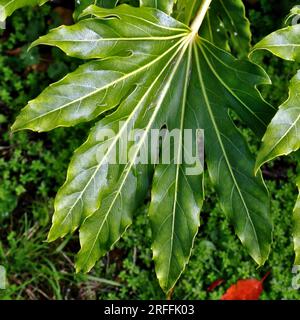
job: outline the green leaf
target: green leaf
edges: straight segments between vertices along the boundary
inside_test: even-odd
[[[77,20],[80,15],[83,11],[85,9],[89,6],[93,4],[105,8],[114,8],[118,2],[118,0],[78,0],[76,1],[75,2],[75,10],[73,14],[74,20]]]
[[[293,218],[294,225],[293,229],[294,243],[295,255],[296,253],[295,261],[295,265],[300,265],[300,176],[298,176],[297,180],[297,184],[299,192],[298,198],[294,209]]]
[[[171,145],[171,153],[173,157],[170,164],[158,164],[155,169],[155,174],[153,180],[149,213],[153,235],[152,236],[152,243],[153,257],[156,267],[156,271],[161,287],[165,292],[169,292],[174,286],[188,262],[193,244],[196,235],[200,224],[199,215],[203,200],[203,178],[201,164],[199,170],[192,175],[187,174],[189,167],[186,162],[181,163],[180,159],[184,158],[185,149],[187,149],[186,140],[181,136],[179,141],[179,145],[173,141]],[[170,87],[169,100],[166,101],[163,112],[169,116],[166,121],[167,127],[170,131],[178,129],[183,133],[185,128],[197,128],[198,122],[197,117],[192,110],[188,107],[187,94],[198,94],[195,92],[190,92],[189,87],[189,75],[191,68],[192,45],[188,50],[185,54],[184,60],[178,68],[178,72],[174,76]],[[177,103],[177,109],[173,110],[172,109]],[[196,148],[194,143],[193,147]]]
[[[294,151],[298,150],[300,146],[300,138],[299,134],[300,130],[300,105],[299,101],[300,89],[300,71],[298,71],[297,75],[292,78],[290,85],[290,91],[288,100],[280,106],[278,111],[268,127],[266,132],[262,140],[262,144],[257,157],[256,168],[260,167],[265,163],[281,155],[287,155]]]
[[[200,30],[205,38],[219,47],[237,54],[240,57],[245,57],[248,55],[250,48],[251,36],[250,23],[246,17],[245,11],[245,7],[242,0],[217,0],[212,2],[211,7],[206,17],[206,20],[201,30]]]
[[[245,14],[245,8],[242,0],[214,0],[211,4],[200,30],[201,36],[205,38],[219,47],[225,50],[237,53],[239,57],[246,57],[248,54],[250,49],[251,35],[250,24]],[[174,16],[188,25],[193,19],[202,1],[200,0],[177,0],[177,9]]]
[[[89,19],[83,20],[70,27],[63,26],[53,30],[49,34],[38,39],[33,45],[43,44],[56,45],[69,55],[84,59],[113,57],[108,60],[87,63],[74,72],[68,75],[63,79],[47,88],[39,97],[32,101],[24,108],[13,126],[11,130],[29,129],[37,131],[48,131],[60,126],[71,126],[81,122],[91,120],[100,114],[117,106],[132,87],[135,81],[149,68],[156,63],[152,56],[158,55],[171,44],[179,42],[189,29],[185,26],[168,17],[163,16],[156,10],[145,8],[141,9],[131,8],[132,12],[145,12],[147,19],[146,21],[137,15],[127,18],[126,14],[127,6],[119,6],[112,12],[122,19],[122,25],[118,19]],[[95,13],[100,18],[111,15],[111,11],[97,7],[93,7],[85,11],[85,14]],[[144,55],[138,52],[148,45],[153,46],[152,55]]]
[[[199,125],[204,129],[205,135],[206,160],[211,180],[219,195],[222,207],[232,223],[238,236],[256,262],[261,266],[268,257],[272,235],[272,225],[269,213],[269,197],[261,176],[254,178],[254,160],[244,140],[228,115],[227,108],[232,108],[255,132],[262,132],[253,124],[264,126],[261,119],[268,117],[268,113],[273,114],[273,109],[266,105],[262,105],[262,100],[258,92],[251,87],[254,83],[265,83],[269,80],[258,67],[247,62],[241,62],[234,59],[228,54],[218,49],[206,41],[202,40],[197,43],[198,48],[194,47],[194,62],[195,66],[191,81],[196,86],[197,91],[201,93],[200,97],[189,95],[191,101],[187,104],[196,105],[199,100],[197,114],[202,114],[199,118]],[[259,112],[263,110],[267,111],[264,116]],[[244,111],[247,115],[243,116]]]
[[[263,138],[261,147],[257,159],[256,168],[260,167],[265,163],[281,155],[287,155],[294,151],[298,150],[300,146],[299,128],[300,126],[300,105],[298,96],[300,92],[300,70],[291,81],[289,91],[289,97],[285,103],[279,107],[278,112],[272,120]],[[269,35],[259,42],[254,48],[252,54],[258,50],[267,50],[279,57],[286,60],[298,61],[300,58],[300,25],[295,25],[277,31]]]
[[[138,8],[122,5],[111,10],[90,5],[81,16],[94,16],[71,26],[58,28],[33,43],[57,46],[71,56],[94,60],[84,64],[77,70],[47,89],[24,109],[13,126],[14,130],[27,129],[45,131],[61,126],[70,126],[93,119],[106,112],[91,131],[86,142],[76,150],[69,167],[66,181],[56,197],[53,224],[49,234],[50,242],[79,228],[81,248],[76,261],[77,270],[89,271],[98,259],[106,253],[123,234],[132,222],[134,213],[143,202],[152,182],[151,199],[149,213],[153,236],[152,248],[157,274],[162,288],[167,293],[173,288],[188,262],[199,225],[199,215],[203,200],[203,176],[202,169],[189,174],[190,164],[183,156],[187,147],[187,141],[174,142],[170,143],[171,156],[170,163],[141,161],[142,155],[157,158],[157,151],[153,153],[145,148],[153,130],[178,129],[182,138],[182,129],[204,129],[207,167],[212,181],[220,197],[221,205],[235,228],[237,234],[253,258],[259,265],[263,264],[269,253],[272,234],[268,194],[260,175],[254,176],[254,160],[243,137],[229,115],[229,109],[257,134],[262,135],[275,112],[273,108],[263,100],[256,86],[269,83],[269,78],[261,68],[247,61],[240,61],[197,35],[201,22],[201,13],[190,28],[159,10],[144,7]],[[129,143],[115,154],[115,148],[120,146],[128,134],[135,129],[142,130],[137,140]],[[201,10],[205,10],[210,1],[205,1]],[[119,161],[125,155],[127,161]],[[193,142],[194,150],[198,142]]]
[[[140,0],[140,6],[143,7],[149,7],[158,9],[164,12],[169,15],[171,14],[173,10],[174,0]]]
[[[49,0],[0,0],[0,21],[5,21],[7,17],[11,15],[14,11],[18,9],[26,6],[30,6],[41,5],[48,1]]]
[[[183,40],[177,37],[173,38],[164,37],[154,40],[148,35],[151,44],[156,41],[162,43],[147,54],[138,51],[145,46],[145,40],[136,38],[122,40],[113,47],[119,46],[124,50],[133,49],[133,56],[111,58],[107,60],[92,62],[97,66],[97,70],[108,71],[108,78],[110,82],[100,86],[93,80],[89,81],[85,74],[79,69],[78,74],[82,75],[82,84],[71,74],[74,84],[83,86],[90,83],[93,91],[97,93],[94,99],[94,109],[102,110],[99,102],[103,101],[107,110],[120,104],[119,109],[125,109],[126,113],[121,115],[120,120],[128,118],[121,128],[118,127],[118,119],[108,117],[109,122],[103,126],[101,121],[97,127],[99,132],[111,122],[116,126],[112,128],[115,132],[125,132],[131,120],[144,110],[145,114],[149,105],[153,105],[152,97],[159,88],[161,79],[165,74],[157,74],[157,69],[166,72],[171,68],[171,59]],[[49,240],[53,240],[75,230],[82,220],[94,213],[100,204],[101,194],[101,188],[106,187],[107,182],[105,176],[109,174],[107,165],[104,159],[98,163],[95,154],[97,150],[97,141],[90,142],[91,137],[86,144],[76,152],[70,166],[66,183],[58,193],[55,204],[56,212],[54,216],[53,225],[49,235]],[[88,99],[87,104],[82,99],[71,106],[69,122],[72,116],[78,117],[79,111],[78,106],[83,106],[83,112],[87,113],[92,104]],[[136,9],[125,6],[116,8],[114,12],[122,12],[126,10],[135,14],[134,20],[138,21],[137,13],[148,12],[153,9]],[[45,124],[48,129],[54,125],[54,121],[48,121],[49,117],[46,111],[45,116]],[[106,78],[99,73],[92,77],[102,82]],[[165,32],[166,36],[170,31],[161,27],[160,33]],[[106,21],[94,20],[100,25],[106,25]],[[54,113],[61,113],[59,119],[63,120],[61,108]],[[25,107],[24,118],[28,120],[28,113]],[[122,133],[112,142],[116,145]],[[134,90],[137,82],[143,84]],[[66,96],[67,91],[63,85],[62,90]],[[159,82],[152,82],[156,75]],[[80,90],[70,89],[71,94]],[[105,54],[105,50],[98,49],[101,54]],[[115,78],[113,70],[115,70],[119,78]],[[51,94],[45,91],[46,95],[51,98]],[[85,167],[81,168],[81,163],[86,163]],[[87,72],[92,76],[88,65]],[[168,61],[168,70],[164,67]],[[97,13],[103,9],[97,8]],[[40,120],[38,126],[42,127]],[[155,25],[152,30],[157,30]],[[141,101],[137,106],[136,101]],[[48,101],[44,98],[40,101]],[[44,103],[43,108],[48,107]],[[33,109],[29,105],[28,110]],[[85,20],[78,24],[85,23]],[[127,31],[123,26],[122,30]],[[138,31],[143,32],[139,27]],[[69,96],[68,100],[73,101]],[[106,157],[111,156],[107,153]],[[132,113],[127,115],[128,111]]]
[[[300,124],[300,105],[299,101],[300,89],[300,70],[291,80],[289,91],[289,97],[285,103],[283,103],[269,125],[265,134],[262,140],[262,145],[257,156],[256,171],[265,163],[282,155],[286,155],[299,150],[300,144],[300,138],[299,134]],[[293,25],[275,32],[269,35],[262,40],[254,47],[253,52],[260,50],[267,50],[277,56],[285,60],[300,61],[300,25]],[[299,251],[300,234],[299,203],[299,197],[294,210],[293,220],[294,218],[294,244],[296,256],[295,264],[300,264]],[[299,13],[299,7],[294,7],[288,19]],[[300,185],[299,176],[297,181],[298,189]]]
[[[300,36],[299,38],[300,30],[300,25],[296,24],[298,25],[290,26],[272,33],[264,38],[259,43],[254,46],[253,53],[257,50],[267,50],[273,54],[283,59],[287,60],[296,61],[300,61]]]

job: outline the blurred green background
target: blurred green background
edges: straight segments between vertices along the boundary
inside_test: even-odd
[[[23,132],[12,135],[9,129],[20,109],[52,82],[58,80],[78,65],[79,61],[69,58],[57,49],[41,47],[27,52],[29,43],[55,26],[70,22],[71,10],[60,7],[64,4],[58,0],[56,5],[19,10],[8,20],[6,30],[0,31],[0,264],[6,268],[8,284],[6,290],[0,290],[0,299],[164,299],[164,295],[159,287],[155,276],[150,247],[151,234],[146,217],[146,207],[140,209],[136,214],[133,225],[112,252],[102,259],[89,275],[74,274],[74,254],[78,249],[78,240],[76,235],[48,245],[45,241],[53,210],[53,200],[57,190],[64,180],[68,163],[73,151],[85,138],[87,125],[66,129],[58,129],[46,134]],[[274,241],[270,258],[264,267],[259,270],[247,254],[224,217],[212,186],[206,190],[207,198],[201,217],[202,222],[189,265],[177,285],[174,294],[174,299],[218,299],[232,283],[244,278],[261,278],[270,270],[270,275],[265,282],[262,299],[300,299],[300,290],[292,289],[293,272],[292,211],[297,195],[295,184],[296,158],[288,157],[274,161],[263,169],[272,198],[272,214],[275,226]],[[253,44],[269,33],[283,26],[284,18],[296,1],[284,1],[250,0],[245,2],[248,16],[252,24]],[[277,106],[287,98],[288,82],[299,66],[294,63],[284,62],[265,53],[256,58],[266,69],[273,81],[273,86],[261,88],[265,98]],[[242,129],[250,142],[253,153],[260,144],[247,129]],[[207,288],[219,278],[225,281],[213,291],[208,293]]]

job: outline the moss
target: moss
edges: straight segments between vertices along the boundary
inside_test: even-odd
[[[28,42],[61,23],[47,5],[39,9],[19,10],[8,20],[8,29],[0,35],[0,246],[0,264],[6,265],[9,284],[7,289],[0,292],[0,299],[31,299],[35,298],[68,299],[163,299],[164,295],[157,282],[151,255],[151,235],[145,206],[137,212],[133,225],[114,250],[101,260],[89,275],[75,275],[72,263],[75,253],[78,249],[78,238],[74,236],[50,245],[44,242],[49,226],[55,193],[64,180],[68,163],[73,151],[85,138],[85,125],[70,129],[59,129],[47,134],[36,134],[26,131],[11,136],[9,128],[20,109],[50,83],[57,80],[78,65],[78,61],[69,58],[57,50],[41,48],[27,52]],[[207,197],[201,217],[201,225],[189,265],[177,285],[174,294],[175,299],[219,299],[229,285],[240,279],[249,277],[262,278],[268,271],[272,271],[266,282],[262,299],[300,299],[300,292],[292,288],[292,269],[294,256],[292,238],[292,210],[297,194],[295,183],[296,160],[292,157],[278,160],[265,167],[264,171],[272,198],[272,213],[274,221],[274,241],[270,258],[262,269],[258,269],[238,240],[220,208],[215,192],[207,180]],[[263,55],[257,58],[259,63],[263,63],[273,81],[273,86],[262,88],[264,96],[277,106],[286,98],[288,82],[298,66],[284,62],[269,55]],[[254,42],[274,29],[274,6],[279,7],[283,17],[290,8],[282,9],[288,2],[282,0],[280,5],[262,0],[248,10],[253,24]],[[256,152],[259,142],[247,129],[242,129]],[[211,292],[206,292],[209,285],[217,279],[224,279],[224,283]],[[23,33],[29,23],[32,27],[29,32]],[[283,21],[277,18],[278,28]]]

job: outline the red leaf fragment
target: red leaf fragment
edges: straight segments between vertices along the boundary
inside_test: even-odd
[[[232,285],[221,298],[221,300],[258,300],[263,290],[263,283],[270,273],[269,271],[260,281],[256,279],[248,279],[240,280],[235,284]]]

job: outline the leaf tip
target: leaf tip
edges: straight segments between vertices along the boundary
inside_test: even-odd
[[[24,129],[25,129],[21,124],[19,118],[17,117],[15,121],[11,127],[10,129],[11,133],[15,133]]]
[[[90,272],[90,270],[94,267],[95,263],[95,262],[88,260],[84,257],[81,250],[80,250],[77,255],[75,264],[76,272],[76,273],[83,272],[81,273],[86,273]]]
[[[82,272],[82,270],[81,266],[76,263],[75,264],[75,270],[76,274],[78,274]]]
[[[53,224],[48,234],[47,238],[47,242],[50,243],[55,241],[56,240],[60,237],[62,237],[57,231],[55,225]]]
[[[265,263],[268,259],[270,252],[270,245],[269,248],[266,252],[262,253],[262,251],[259,255],[255,254],[250,254],[253,259],[256,263],[257,264],[257,268],[255,269],[258,269],[264,266]]]
[[[36,40],[30,44],[27,50],[27,52],[28,52],[35,47],[40,44],[39,41],[41,39],[38,39]]]

